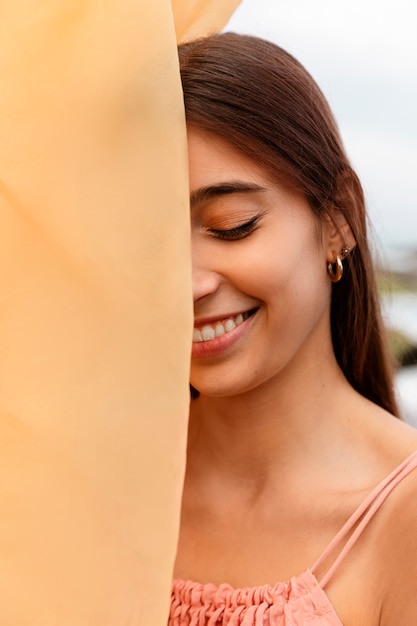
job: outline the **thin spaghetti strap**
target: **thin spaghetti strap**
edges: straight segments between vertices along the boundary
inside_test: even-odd
[[[320,556],[311,569],[312,573],[321,565],[353,528],[357,524],[356,528],[337,557],[332,565],[324,576],[320,581],[320,586],[324,588],[348,553],[359,538],[366,527],[388,496],[395,488],[411,471],[417,467],[417,451],[415,451],[381,482],[373,490],[351,516],[339,532],[330,543]],[[360,520],[359,524],[356,523]]]

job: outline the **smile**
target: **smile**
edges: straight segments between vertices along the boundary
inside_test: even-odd
[[[198,343],[210,341],[229,333],[240,325],[254,313],[254,310],[240,313],[235,316],[204,325],[201,329],[197,328],[194,328],[193,333],[193,343]]]

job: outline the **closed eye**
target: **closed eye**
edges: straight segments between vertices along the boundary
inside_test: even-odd
[[[218,239],[226,240],[230,241],[242,239],[246,237],[254,231],[261,216],[257,216],[250,220],[233,228],[224,230],[225,229],[213,229],[211,228],[207,230],[212,236]]]

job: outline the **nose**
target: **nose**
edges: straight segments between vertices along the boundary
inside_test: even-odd
[[[213,263],[209,263],[193,246],[192,253],[192,282],[194,303],[206,297],[216,293],[222,280],[221,274],[213,267]]]

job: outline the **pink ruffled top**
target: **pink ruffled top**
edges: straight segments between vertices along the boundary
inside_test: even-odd
[[[235,588],[225,583],[218,586],[210,583],[203,584],[196,582],[176,579],[173,583],[169,626],[343,626],[341,621],[326,594],[324,588],[386,498],[401,480],[417,467],[417,453],[416,451],[378,485],[353,514],[319,558],[312,568],[286,582],[256,587]],[[350,535],[333,564],[320,582],[313,573],[348,535]]]
[[[308,626],[343,626],[320,585],[312,572],[308,570],[299,576],[294,577],[288,582],[262,586],[236,589],[227,584],[222,584],[218,587],[213,584],[200,584],[195,582],[179,580],[174,580],[169,626],[176,626],[290,626],[304,626],[308,618]]]

